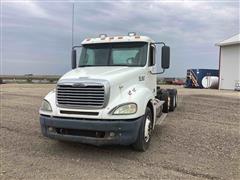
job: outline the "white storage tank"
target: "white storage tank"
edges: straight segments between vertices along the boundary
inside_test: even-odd
[[[205,76],[204,78],[203,76],[202,83],[203,88],[206,88],[217,89],[218,87],[219,78],[216,76]]]

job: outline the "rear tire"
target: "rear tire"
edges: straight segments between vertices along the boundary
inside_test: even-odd
[[[163,94],[163,100],[165,101],[163,105],[163,109],[162,112],[164,113],[168,113],[169,111],[169,96],[168,92],[167,92]]]
[[[168,113],[169,111],[169,94],[167,90],[165,89],[161,89],[157,91],[157,98],[162,101],[165,101],[163,105],[163,109],[162,112],[164,113]]]
[[[170,112],[174,111],[177,105],[177,90],[175,89],[168,89],[170,100],[169,107],[169,111],[172,111]]]
[[[177,91],[176,90],[175,101],[175,109],[177,107],[178,99]]]
[[[148,107],[147,106],[146,111],[144,116],[144,120],[141,123],[139,130],[138,136],[136,141],[133,145],[133,147],[135,150],[143,152],[147,150],[148,149],[150,144],[152,131],[153,125],[153,115],[151,109]]]

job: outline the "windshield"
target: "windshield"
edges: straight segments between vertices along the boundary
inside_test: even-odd
[[[111,43],[97,44],[93,44],[83,45],[82,53],[81,54],[80,58],[79,67],[90,66],[143,66],[146,64],[147,54],[147,43],[145,42],[125,42],[123,43]]]

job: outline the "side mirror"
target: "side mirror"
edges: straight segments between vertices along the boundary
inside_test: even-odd
[[[161,61],[161,65],[162,69],[168,69],[170,65],[170,47],[166,46],[163,46],[162,49]]]
[[[75,69],[77,65],[76,61],[77,53],[75,49],[73,49],[72,52],[71,60],[72,62],[72,69]]]

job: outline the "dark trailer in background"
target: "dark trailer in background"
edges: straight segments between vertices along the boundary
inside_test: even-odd
[[[187,72],[186,80],[185,85],[186,88],[213,88],[217,89],[218,88],[219,70],[213,69],[188,69]]]

